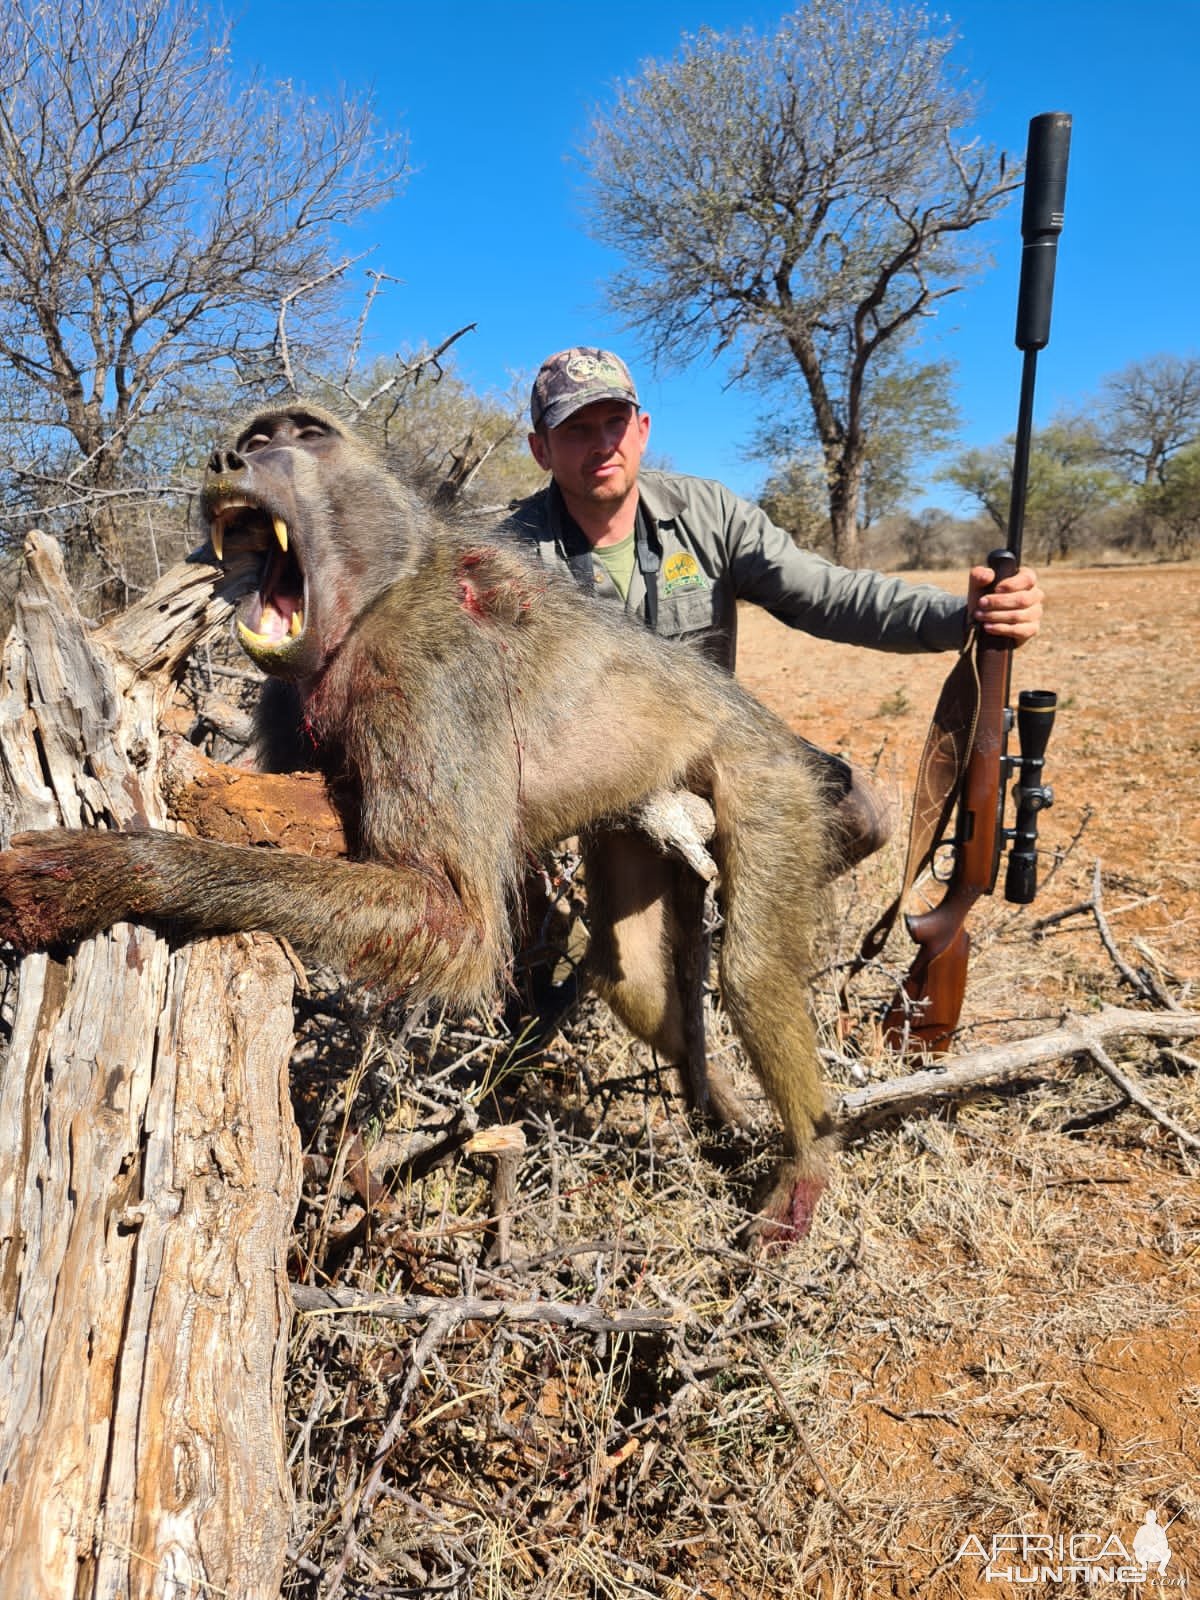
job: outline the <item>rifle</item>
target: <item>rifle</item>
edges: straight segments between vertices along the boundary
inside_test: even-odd
[[[1013,717],[1010,701],[1012,642],[975,630],[973,641],[947,681],[922,762],[922,780],[937,748],[970,739],[964,774],[947,794],[934,838],[941,837],[957,794],[957,819],[952,840],[953,864],[941,902],[929,911],[904,918],[918,949],[901,990],[882,1020],[885,1038],[902,1046],[913,1038],[932,1053],[946,1049],[958,1022],[965,990],[970,944],[966,920],[979,897],[993,892],[1004,848],[1011,846],[1005,885],[1005,899],[1018,904],[1032,903],[1037,889],[1037,828],[1039,812],[1053,804],[1052,790],[1042,782],[1045,752],[1058,702],[1053,690],[1022,691],[1016,715],[1020,756],[1006,754]],[[1028,476],[1037,352],[1048,345],[1058,236],[1062,229],[1071,124],[1070,115],[1046,112],[1030,121],[1021,227],[1023,243],[1015,341],[1023,360],[1006,548],[990,552],[986,560],[999,582],[1020,567]],[[1017,770],[1015,827],[1004,827],[1007,784]],[[932,844],[923,856],[927,863],[937,846]]]

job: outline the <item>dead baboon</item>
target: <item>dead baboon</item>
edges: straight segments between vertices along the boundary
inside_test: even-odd
[[[822,807],[804,745],[731,679],[686,646],[658,638],[547,570],[512,541],[472,537],[435,519],[333,418],[309,406],[264,411],[210,459],[203,500],[213,548],[241,592],[237,626],[244,648],[270,674],[295,686],[303,712],[302,735],[337,796],[357,860],[334,862],[156,832],[60,831],[20,835],[0,858],[0,935],[27,951],[88,935],[124,919],[143,921],[185,938],[256,928],[287,937],[304,953],[391,999],[485,1003],[511,963],[510,909],[529,854],[577,832],[587,837],[597,986],[624,1022],[672,1065],[685,1061],[689,1041],[679,978],[698,933],[683,905],[700,881],[619,823],[651,792],[686,787],[711,798],[725,922],[721,953],[722,1000],[783,1126],[784,1152],[757,1226],[767,1239],[804,1233],[829,1166],[831,1137],[807,995],[815,907],[823,872]],[[720,1092],[714,1109],[737,1115]]]

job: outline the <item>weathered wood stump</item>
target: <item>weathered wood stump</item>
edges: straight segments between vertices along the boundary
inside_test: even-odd
[[[30,1599],[221,1594],[277,1600],[292,1503],[283,1444],[282,1382],[291,1311],[285,1261],[299,1190],[298,1146],[288,1093],[294,971],[280,946],[256,935],[174,947],[145,928],[123,925],[66,953],[32,956],[22,963],[0,1093],[0,1569],[3,1593]],[[54,542],[32,534],[0,685],[0,813],[5,833],[54,825],[170,826],[159,787],[160,714],[185,654],[229,617],[209,567],[176,567],[148,598],[107,627],[90,634],[75,609]]]

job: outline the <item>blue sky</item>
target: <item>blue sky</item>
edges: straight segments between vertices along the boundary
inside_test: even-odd
[[[770,28],[785,7],[714,0],[614,0],[578,7],[565,0],[342,1],[336,8],[303,0],[256,0],[234,27],[236,58],[320,95],[370,89],[384,118],[406,132],[414,171],[399,198],[357,228],[347,248],[375,247],[368,265],[401,278],[371,316],[370,342],[378,354],[438,341],[466,321],[479,325],[459,346],[458,370],[477,389],[502,392],[554,350],[573,343],[601,343],[626,354],[653,420],[652,445],[680,470],[721,478],[743,494],[757,491],[764,469],[743,454],[762,402],[749,391],[728,388],[722,368],[700,362],[681,372],[654,374],[635,340],[602,308],[603,286],[616,258],[588,239],[582,225],[583,170],[572,160],[594,108],[645,59],[672,55],[682,33],[701,26]],[[1065,230],[1061,241],[1051,344],[1039,361],[1038,419],[1085,401],[1105,375],[1142,356],[1200,349],[1200,179],[1200,0],[1137,4],[1100,0],[961,0],[946,11],[961,38],[956,57],[981,88],[980,136],[1022,157],[1029,117],[1044,110],[1068,110],[1074,118]],[[1020,357],[1011,343],[1020,250],[1018,199],[990,235],[993,269],[946,303],[925,341],[929,356],[956,361],[964,443],[990,444],[1014,427]],[[930,483],[927,499],[954,505],[952,490]]]

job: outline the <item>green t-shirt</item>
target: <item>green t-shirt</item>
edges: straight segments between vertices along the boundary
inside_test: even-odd
[[[602,566],[623,600],[627,598],[635,566],[635,535],[631,532],[626,538],[615,544],[602,547],[593,547],[592,556]]]

